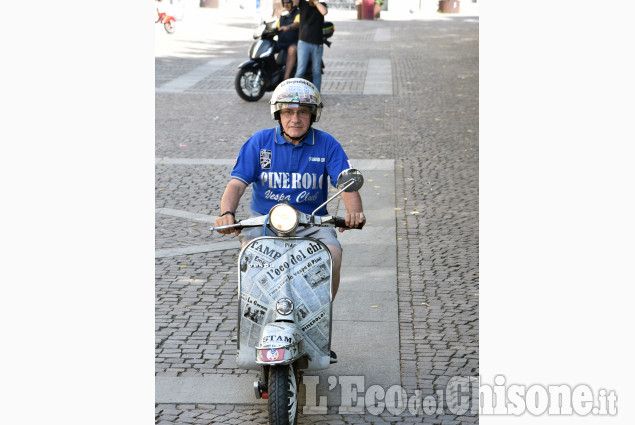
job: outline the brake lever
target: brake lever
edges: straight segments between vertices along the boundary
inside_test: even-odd
[[[262,216],[254,217],[248,219],[240,220],[234,224],[215,227],[213,225],[210,229],[210,231],[220,230],[227,229],[237,229],[241,230],[248,227],[259,227],[264,225],[267,217],[267,215]]]
[[[241,229],[241,231],[244,227],[242,226],[240,221],[237,222],[233,224],[215,227],[213,226],[208,230],[213,231],[227,229],[231,229],[229,228],[236,229]]]

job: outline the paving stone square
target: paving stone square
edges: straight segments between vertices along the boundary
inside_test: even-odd
[[[417,389],[426,396],[445,389],[452,376],[478,377],[479,185],[479,91],[478,14],[397,16],[382,12],[383,20],[356,21],[354,11],[334,10],[328,14],[336,26],[332,48],[325,48],[323,81],[324,111],[317,127],[334,135],[353,161],[391,160],[395,167],[382,173],[395,178],[391,187],[382,186],[379,176],[365,185],[364,202],[368,212],[388,207],[393,215],[377,218],[378,225],[389,221],[396,229],[392,238],[396,251],[393,286],[396,296],[395,334],[399,342],[397,357],[400,379],[385,385],[401,385],[410,397]],[[200,10],[172,36],[158,32],[155,71],[156,197],[155,376],[186,379],[221,376],[256,377],[257,373],[236,367],[236,266],[238,250],[233,237],[209,233],[210,220],[218,214],[220,199],[239,148],[256,130],[275,126],[268,106],[269,92],[259,102],[243,102],[233,91],[233,78],[252,41],[253,21],[236,9]],[[156,424],[267,423],[266,405],[260,404],[156,403],[155,416]],[[405,423],[478,424],[478,416],[469,413],[454,415],[446,408],[443,413],[412,415],[406,410],[397,416],[386,410],[379,414],[339,414],[339,406],[330,405],[326,415],[300,415],[299,424],[390,424]],[[363,95],[371,59],[389,59],[391,74],[391,95]],[[161,87],[206,65],[215,70],[181,92],[161,92]],[[248,204],[244,198],[236,215],[246,217]]]

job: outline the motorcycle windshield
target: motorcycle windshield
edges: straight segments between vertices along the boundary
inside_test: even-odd
[[[239,335],[238,348],[246,346],[251,347],[259,345],[263,327],[273,320],[277,299],[288,298],[293,302],[296,321],[303,334],[304,349],[310,356],[329,355],[331,331],[331,277],[332,261],[330,253],[324,244],[315,239],[262,237],[252,240],[242,251],[239,258]]]

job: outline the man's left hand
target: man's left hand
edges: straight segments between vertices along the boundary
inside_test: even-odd
[[[347,213],[345,216],[345,221],[346,225],[350,228],[355,228],[361,224],[365,221],[365,217],[363,212],[355,212],[353,213]],[[343,228],[339,228],[339,231],[342,232],[350,229]]]

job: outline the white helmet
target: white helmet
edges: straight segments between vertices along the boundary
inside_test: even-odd
[[[320,117],[323,105],[321,101],[320,93],[314,84],[307,80],[299,78],[292,78],[284,81],[278,85],[274,91],[270,101],[271,107],[270,107],[272,118],[279,121],[279,111],[284,108],[289,107],[307,106],[311,108],[312,118],[312,122],[318,122]]]

